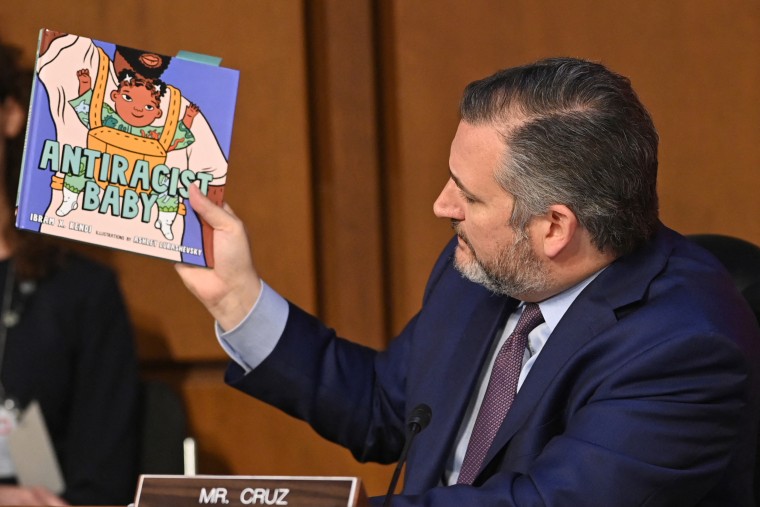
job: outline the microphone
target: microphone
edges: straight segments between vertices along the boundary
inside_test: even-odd
[[[383,507],[390,507],[391,503],[391,499],[396,488],[401,469],[406,459],[411,443],[415,436],[429,425],[432,415],[432,409],[427,405],[423,403],[418,405],[413,409],[408,418],[406,424],[406,436],[404,446],[402,450],[384,500]]]

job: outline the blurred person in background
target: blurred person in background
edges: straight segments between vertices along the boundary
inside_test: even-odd
[[[22,156],[26,111],[33,73],[19,67],[19,50],[0,42],[0,221],[0,405],[3,409],[0,419],[0,505],[125,505],[133,500],[136,481],[138,452],[138,372],[132,329],[117,279],[109,268],[63,248],[52,239],[42,235],[17,231],[14,226],[14,209]],[[16,466],[9,452],[7,436],[17,422],[17,418],[34,400],[39,403],[65,483],[64,491],[57,495],[41,487],[24,487],[17,484]]]

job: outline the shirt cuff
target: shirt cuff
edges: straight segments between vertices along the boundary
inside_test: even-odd
[[[262,288],[257,300],[248,314],[235,328],[225,332],[215,321],[215,330],[218,341],[229,357],[239,365],[247,373],[253,370],[271,354],[284,331],[289,313],[289,303],[262,280]]]

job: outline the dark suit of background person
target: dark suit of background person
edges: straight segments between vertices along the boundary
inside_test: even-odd
[[[79,255],[65,252],[44,236],[16,231],[12,228],[13,215],[11,209],[18,182],[23,131],[23,121],[0,133],[0,146],[8,150],[0,160],[2,172],[0,210],[2,233],[0,244],[0,307],[18,317],[17,323],[7,327],[0,379],[7,395],[25,407],[33,400],[39,401],[66,483],[63,499],[71,504],[92,505],[125,505],[133,500],[136,482],[138,445],[137,436],[137,364],[131,326],[115,275],[111,270]],[[0,101],[4,102],[0,116],[4,121],[22,112],[32,74],[17,70],[15,51],[0,44]],[[48,492],[12,486],[13,481],[6,478],[0,486],[0,503],[7,505],[60,505],[60,500]],[[25,295],[20,288],[22,281],[34,283],[34,291]]]
[[[408,458],[403,494],[393,498],[393,506],[648,506],[750,506],[759,408],[758,370],[760,335],[754,317],[723,267],[706,252],[661,224],[657,216],[656,179],[657,136],[650,118],[625,79],[589,62],[561,58],[506,71],[469,85],[463,100],[462,119],[451,149],[451,177],[435,204],[436,215],[451,219],[457,236],[444,250],[430,275],[421,310],[382,353],[344,340],[316,319],[289,303],[279,340],[262,362],[250,361],[233,346],[226,382],[311,424],[321,435],[350,449],[359,460],[392,462],[400,458],[407,416],[419,402],[432,407],[432,423],[415,440]],[[587,283],[558,322],[535,360],[472,485],[443,485],[451,457],[490,349],[518,303],[510,294],[546,305],[583,283]],[[214,274],[177,267],[190,289],[204,301],[221,326],[224,348],[262,324],[260,304],[270,309],[269,288],[258,291],[260,280],[248,260],[245,241],[226,243],[231,230],[244,239],[239,221],[206,203],[194,191],[193,204],[217,229],[216,255],[228,250],[246,258],[238,264],[231,255],[218,258]],[[515,255],[501,265],[488,261],[489,232],[503,237],[495,246]],[[518,252],[504,221],[526,231],[529,251]],[[510,167],[498,186],[492,176],[503,159]],[[611,202],[603,223],[593,211]],[[246,314],[252,293],[260,295],[253,312]],[[477,264],[488,276],[467,269]],[[513,281],[525,274],[530,275],[523,284]]]

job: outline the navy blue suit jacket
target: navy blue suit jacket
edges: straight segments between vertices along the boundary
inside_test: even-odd
[[[292,304],[286,329],[274,352],[257,369],[246,375],[233,363],[227,373],[228,383],[307,422],[325,437],[349,448],[359,460],[396,461],[403,445],[405,417],[418,403],[427,403],[434,413],[429,427],[418,435],[409,453],[403,494],[394,498],[393,506],[694,506],[750,506],[758,414],[758,325],[724,269],[711,256],[679,235],[663,227],[649,244],[613,263],[582,291],[554,330],[527,377],[488,454],[474,486],[441,486],[441,479],[490,344],[516,303],[463,279],[452,266],[453,240],[442,253],[430,277],[421,310],[382,353],[338,338],[333,331]]]

